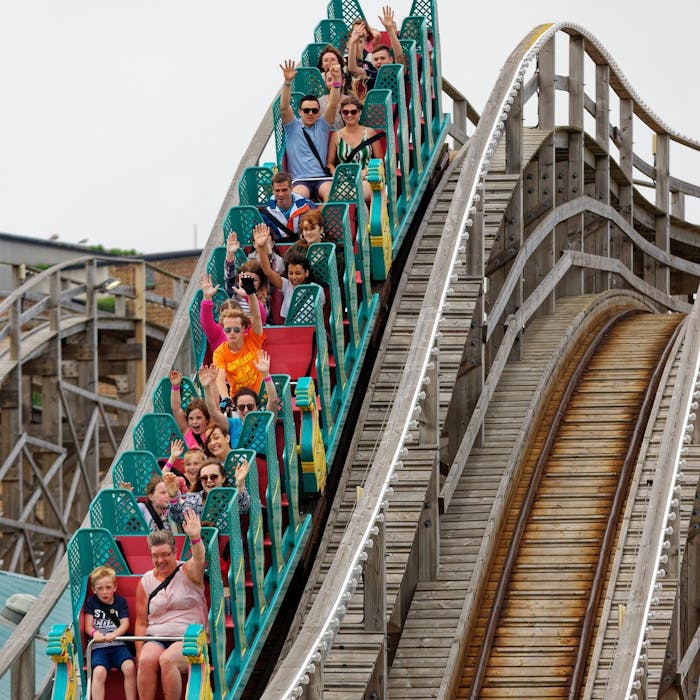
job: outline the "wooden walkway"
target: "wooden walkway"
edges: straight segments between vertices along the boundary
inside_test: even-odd
[[[443,184],[439,194],[433,201],[407,263],[387,327],[361,416],[358,420],[350,464],[346,464],[322,546],[311,576],[306,608],[310,607],[332,562],[352,512],[387,419],[401,375],[406,365],[407,354],[412,338],[417,309],[421,305],[459,173],[456,166]],[[390,620],[390,632],[401,623],[401,589],[409,564],[409,557],[426,499],[426,492],[434,470],[438,445],[424,445],[410,449],[399,481],[394,487],[386,520],[387,614]],[[324,698],[346,700],[352,697],[362,697],[375,667],[384,636],[364,631],[362,606],[363,588],[359,585],[351,601],[336,640],[326,662],[324,672]],[[481,280],[460,280],[455,286],[455,301],[442,337],[440,361],[441,411],[446,411]]]

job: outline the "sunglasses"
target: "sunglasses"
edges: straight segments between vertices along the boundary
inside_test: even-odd
[[[237,404],[236,407],[237,410],[242,412],[245,411],[252,411],[256,410],[256,408],[255,404],[251,404],[245,403],[243,404]]]
[[[205,482],[215,481],[219,479],[221,475],[217,474],[200,474],[200,481]]]
[[[306,108],[301,108],[301,111],[305,114],[317,114],[321,111],[319,107],[308,107]]]
[[[240,327],[224,327],[223,330],[225,334],[229,334],[233,333],[238,334],[242,332],[242,328]]]
[[[346,110],[341,110],[341,114],[344,115],[355,115],[359,113],[359,109],[348,109]]]

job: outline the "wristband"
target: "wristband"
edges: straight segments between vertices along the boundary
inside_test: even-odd
[[[284,86],[291,87],[292,83],[290,82],[284,81]]]
[[[272,382],[273,380],[273,378],[272,377],[268,375],[267,377],[264,377],[263,381],[266,383]]]
[[[172,385],[171,387],[171,391],[175,392],[180,391],[180,385]]]
[[[195,538],[190,540],[190,545],[192,546],[202,542],[202,538],[200,537]]]
[[[332,85],[333,88],[341,88],[343,84],[342,82],[333,82]]]

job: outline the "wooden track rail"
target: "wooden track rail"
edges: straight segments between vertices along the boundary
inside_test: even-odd
[[[470,636],[470,647],[457,697],[578,697],[577,689],[571,687],[583,627],[596,573],[607,561],[601,557],[613,503],[626,488],[616,488],[636,454],[629,454],[639,407],[649,387],[649,381],[679,321],[679,317],[642,315],[620,321],[610,328],[604,328],[594,355],[584,354],[555,409],[549,409],[530,453],[502,532],[489,582],[480,604],[481,614]],[[541,590],[542,580],[557,581],[550,589]]]
[[[638,462],[631,483],[629,496],[620,524],[615,553],[608,572],[605,594],[595,638],[590,648],[586,681],[581,697],[586,699],[610,697],[613,661],[620,645],[620,625],[628,604],[633,575],[645,545],[642,539],[643,523],[649,508],[664,428],[671,414],[672,395],[680,377],[683,341],[682,336],[676,343],[671,361],[666,366],[666,376],[662,380]],[[667,535],[664,550],[667,560],[665,566],[667,573],[661,590],[656,592],[651,643],[646,648],[647,655],[645,680],[647,697],[656,697],[660,690],[667,660],[667,641],[672,631],[681,622],[675,621],[674,606],[677,591],[682,585],[682,569],[687,567],[686,545],[697,505],[697,486],[700,475],[700,446],[690,445],[683,471],[683,476],[676,491],[679,502],[676,521],[672,525],[674,532]]]

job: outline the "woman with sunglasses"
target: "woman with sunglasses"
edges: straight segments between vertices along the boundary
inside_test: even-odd
[[[205,460],[201,466],[197,482],[192,485],[189,492],[182,494],[177,487],[177,482],[166,474],[163,478],[169,495],[169,514],[174,523],[182,524],[185,511],[191,510],[199,517],[201,516],[208,493],[215,487],[225,487],[230,486],[221,463],[217,458],[212,457]],[[247,513],[250,506],[250,499],[244,482],[249,469],[248,461],[244,460],[236,467],[235,476],[235,486],[237,490],[238,507],[241,514]]]
[[[333,174],[339,163],[355,162],[359,164],[361,169],[363,193],[366,203],[370,201],[371,189],[366,179],[368,166],[371,158],[382,158],[382,150],[377,133],[373,128],[360,126],[360,118],[362,110],[362,105],[356,97],[349,95],[341,98],[340,113],[345,125],[342,129],[333,132],[330,139],[328,153],[328,167]]]
[[[236,392],[232,398],[232,411],[225,414],[218,410],[219,398],[216,386],[217,367],[211,366],[203,366],[198,373],[200,383],[204,389],[207,403],[213,416],[213,422],[222,429],[228,432],[229,444],[232,449],[237,447],[245,417],[250,411],[258,410],[258,392],[251,387],[243,387]],[[257,355],[256,365],[263,376],[263,381],[267,396],[267,409],[276,413],[278,408],[279,400],[275,384],[270,374],[270,357],[266,351],[260,350]]]
[[[160,530],[148,534],[148,543],[153,562],[153,568],[144,574],[136,587],[134,633],[138,636],[147,636],[152,639],[136,642],[138,697],[142,700],[153,700],[157,695],[159,677],[162,690],[162,698],[181,698],[183,677],[188,671],[189,664],[182,652],[183,641],[158,640],[163,637],[182,637],[188,625],[194,623],[207,626],[208,607],[205,594],[204,575],[206,563],[205,547],[202,541],[200,519],[193,512],[185,512],[182,529],[189,538],[192,556],[185,562],[178,562],[174,537],[171,531]]]

